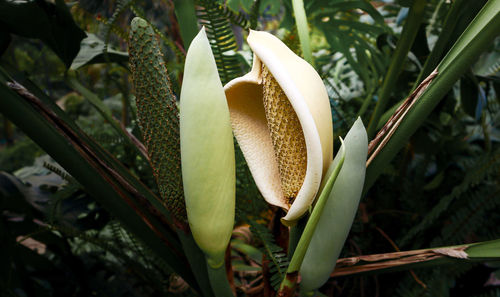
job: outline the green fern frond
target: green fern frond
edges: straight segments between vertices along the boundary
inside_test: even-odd
[[[462,243],[469,236],[485,229],[497,230],[496,223],[489,227],[488,221],[490,218],[488,214],[494,213],[496,208],[500,207],[500,200],[496,199],[500,193],[500,189],[495,185],[482,184],[475,189],[464,194],[460,201],[466,204],[454,211],[452,216],[448,219],[449,223],[442,228],[441,234],[441,238],[435,239],[430,245],[435,246],[445,243]],[[493,238],[484,238],[487,239],[495,239]]]
[[[63,179],[70,183],[76,183],[76,180],[63,169],[50,163],[46,162],[44,162],[43,167],[47,168],[47,169],[61,177]]]
[[[137,106],[137,114],[145,145],[147,149],[154,175],[156,179],[161,197],[167,209],[180,221],[186,222],[186,215],[181,174],[179,116],[175,97],[172,93],[165,63],[152,27],[144,20],[137,18],[132,22],[129,45],[130,63],[135,91]]]
[[[143,252],[138,253],[130,240],[134,237],[124,230],[118,222],[114,221],[100,232],[94,231],[81,232],[70,227],[58,225],[50,225],[49,230],[57,231],[67,237],[78,239],[82,243],[89,244],[111,255],[124,266],[136,272],[138,276],[146,280],[153,285],[160,291],[163,291],[165,287],[164,285],[165,281],[172,272],[162,260],[153,256],[152,252],[146,249],[143,245],[139,245],[139,249]],[[106,228],[111,228],[110,232],[112,236],[106,236]],[[79,244],[75,242],[74,246],[77,247]],[[111,258],[104,256],[107,261]]]
[[[276,291],[279,287],[286,274],[286,271],[289,263],[288,258],[286,254],[281,247],[276,244],[273,236],[271,232],[264,226],[250,219],[248,221],[250,229],[254,235],[255,235],[262,241],[263,245],[263,251],[270,260],[269,271],[271,275],[270,280],[272,286]]]
[[[326,39],[332,49],[341,53],[345,57],[352,68],[359,76],[363,82],[368,93],[375,89],[379,86],[379,80],[384,77],[389,60],[387,56],[383,53],[375,46],[377,37],[384,33],[391,32],[384,22],[384,17],[372,6],[368,2],[362,1],[343,1],[341,2],[332,2],[325,8],[311,14],[310,18],[313,25],[323,32]],[[374,23],[370,24],[361,22],[358,12],[363,11],[373,19]]]
[[[199,7],[197,13],[200,22],[205,28],[208,39],[210,40],[212,51],[214,55],[220,77],[223,84],[225,84],[234,78],[240,76],[242,72],[236,52],[238,49],[237,43],[229,21],[227,17],[227,10],[215,1],[203,0],[199,0]]]
[[[253,4],[251,8],[249,18],[250,16],[250,27],[251,29],[255,29],[256,28],[258,24],[258,20],[261,2],[261,0],[256,0]]]
[[[401,246],[405,245],[418,234],[431,226],[448,208],[453,201],[461,195],[471,189],[471,188],[484,180],[486,176],[496,172],[500,166],[500,150],[496,150],[490,154],[487,154],[477,159],[465,161],[466,166],[464,171],[467,172],[463,181],[452,189],[451,193],[439,200],[438,204],[431,209],[421,221],[420,223],[408,231],[404,237],[399,241]]]
[[[245,15],[241,12],[236,12],[232,10],[226,6],[221,4],[218,4],[213,6],[217,6],[216,8],[219,12],[220,15],[222,15],[228,19],[231,23],[240,27],[244,29],[248,29],[251,27],[251,23],[247,16]],[[202,5],[206,4],[211,1],[202,0],[198,0],[198,2]]]
[[[120,15],[133,4],[135,0],[116,0],[116,6],[111,17],[105,22],[106,26],[104,31],[105,33],[105,46],[104,50],[106,53],[109,40],[112,31],[117,33],[123,40],[127,40],[127,36],[126,32],[116,29],[121,27],[115,24],[116,23]]]

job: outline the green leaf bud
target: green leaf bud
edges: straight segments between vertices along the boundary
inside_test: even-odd
[[[359,117],[346,136],[344,141],[346,150],[344,163],[334,184],[317,225],[306,253],[300,269],[301,281],[301,290],[307,292],[321,287],[328,279],[334,268],[350,229],[358,207],[364,183],[368,142],[365,128]],[[329,171],[334,169],[340,160],[338,153],[330,167]]]

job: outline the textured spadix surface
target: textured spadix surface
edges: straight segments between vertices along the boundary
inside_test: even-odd
[[[163,56],[152,28],[145,20],[137,17],[132,20],[131,25],[129,46],[130,66],[133,78],[137,107],[137,114],[145,145],[147,149],[154,175],[157,182],[160,194],[165,205],[174,216],[182,222],[186,222],[186,215],[182,185],[179,136],[179,116],[175,98],[172,94]]]
[[[285,209],[288,213],[282,220],[292,223],[303,215],[312,203],[318,190],[322,177],[332,160],[333,143],[332,120],[328,96],[321,79],[312,66],[296,55],[277,38],[267,32],[251,31],[247,40],[254,53],[254,60],[251,72],[242,77],[234,79],[225,86],[225,90],[231,115],[233,131],[259,189],[267,202]]]
[[[301,281],[301,290],[308,291],[321,287],[328,279],[335,266],[337,260],[349,232],[357,210],[363,187],[365,175],[368,144],[366,131],[362,121],[358,118],[346,136],[344,142],[346,152],[343,165],[334,184],[312,237],[300,269]],[[340,157],[336,156],[329,170],[334,169],[339,161]]]
[[[182,173],[188,221],[194,238],[197,244],[206,255],[208,264],[212,267],[218,267],[223,264],[224,254],[232,232],[235,213],[235,160],[233,140],[228,108],[223,88],[219,78],[214,58],[204,28],[192,41],[187,53],[180,99],[180,138]]]

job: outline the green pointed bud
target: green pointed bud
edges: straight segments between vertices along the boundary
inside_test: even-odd
[[[193,40],[188,50],[185,63],[184,75],[180,99],[180,135],[182,172],[187,214],[190,227],[194,238],[197,244],[206,255],[208,264],[214,268],[219,267],[223,264],[225,251],[229,242],[233,227],[235,212],[235,158],[232,132],[229,112],[224,91],[218,73],[214,57],[204,29],[203,28]]]
[[[182,186],[179,135],[179,116],[175,98],[171,92],[170,83],[161,51],[160,46],[150,25],[143,19],[137,17],[132,20],[129,41],[129,50],[130,66],[132,74],[136,100],[138,121],[153,171],[159,190],[160,195],[165,206],[176,219],[182,222],[186,222],[186,214]]]
[[[308,292],[321,287],[328,279],[335,266],[354,219],[359,203],[364,183],[368,143],[366,131],[362,121],[358,118],[344,139],[345,151],[345,157],[343,165],[334,184],[317,225],[306,253],[300,269],[301,281],[301,292]],[[329,171],[334,169],[340,158],[338,153],[330,167]]]

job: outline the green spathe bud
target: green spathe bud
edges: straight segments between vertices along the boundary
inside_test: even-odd
[[[206,254],[208,264],[215,268],[221,266],[224,261],[224,256],[233,228],[235,212],[235,159],[230,117],[225,95],[217,70],[214,57],[204,29],[203,28],[193,40],[188,50],[185,63],[184,76],[180,99],[180,128],[181,162],[186,208],[189,224],[194,238],[201,250]]]
[[[350,229],[359,204],[365,178],[367,150],[368,143],[366,131],[362,121],[358,118],[346,136],[344,141],[346,154],[344,162],[326,203],[306,253],[300,269],[301,281],[301,290],[307,292],[321,287],[328,279],[334,268]],[[329,171],[334,169],[340,158],[338,153],[331,165]]]

